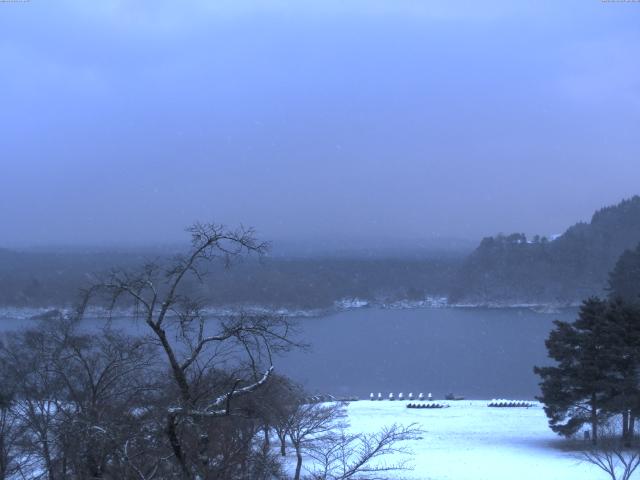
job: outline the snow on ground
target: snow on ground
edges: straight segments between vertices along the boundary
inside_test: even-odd
[[[373,432],[388,424],[399,423],[405,425],[415,422],[425,431],[421,439],[405,443],[414,451],[414,471],[391,473],[388,478],[431,480],[503,480],[582,480],[607,478],[604,473],[595,467],[581,462],[576,453],[566,449],[568,442],[555,434],[548,428],[546,416],[540,404],[529,408],[489,408],[486,401],[461,401],[447,402],[451,408],[437,409],[407,409],[406,402],[376,401],[363,400],[349,404],[348,411],[351,428],[354,432]]]

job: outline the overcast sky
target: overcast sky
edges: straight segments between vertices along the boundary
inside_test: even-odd
[[[32,0],[25,3],[0,3],[0,245],[167,243],[183,238],[182,228],[196,220],[252,225],[267,239],[394,238],[452,237],[474,239],[499,232],[556,233],[579,220],[587,220],[595,209],[640,192],[640,3],[614,3],[597,0],[502,1],[490,0],[292,0],[100,1]]]

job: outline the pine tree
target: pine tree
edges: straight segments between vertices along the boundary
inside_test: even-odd
[[[629,304],[619,298],[609,301],[607,307],[607,322],[610,340],[607,348],[612,359],[612,370],[610,374],[610,387],[609,398],[603,408],[612,413],[618,413],[622,415],[622,436],[625,442],[629,444],[634,430],[635,418],[640,415],[640,309],[637,305]]]
[[[542,394],[538,399],[545,404],[544,408],[552,431],[568,437],[577,432],[585,423],[591,426],[593,443],[597,443],[599,423],[611,413],[604,408],[611,397],[613,379],[611,375],[614,361],[612,350],[608,347],[616,338],[608,327],[607,302],[596,298],[591,298],[583,302],[577,319],[573,323],[554,321],[555,327],[546,341],[549,356],[558,363],[554,366],[544,367],[535,367],[533,371],[543,379],[540,383]]]

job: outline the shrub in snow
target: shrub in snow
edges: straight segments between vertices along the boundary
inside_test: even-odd
[[[375,398],[373,391],[371,394],[370,392],[370,400],[372,400],[372,402]]]
[[[409,401],[413,400],[414,396],[413,398],[413,393],[409,393],[408,395],[408,399]]]
[[[388,398],[390,399],[388,400],[395,400],[394,394],[392,393],[390,393]]]
[[[380,402],[383,398],[382,399],[382,395],[379,391],[378,396],[379,397],[377,397]]]
[[[421,401],[425,400],[424,399],[424,395],[423,393],[419,393],[418,399]]]
[[[398,394],[398,400],[404,400],[404,396],[402,392]]]

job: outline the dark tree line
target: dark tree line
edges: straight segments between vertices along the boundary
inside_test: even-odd
[[[451,286],[454,275],[462,259],[462,254],[441,257],[438,252],[428,252],[421,258],[398,257],[319,257],[293,258],[268,256],[257,259],[245,259],[235,264],[233,269],[225,269],[223,265],[209,265],[210,274],[202,283],[188,280],[191,289],[205,299],[209,307],[251,305],[295,309],[329,309],[340,299],[356,297],[373,302],[389,302],[405,300],[422,300],[427,295],[445,295]],[[107,269],[114,265],[134,266],[151,258],[158,258],[163,262],[171,258],[171,253],[149,250],[127,253],[66,251],[62,253],[42,252],[17,252],[0,249],[0,307],[65,307],[75,301],[78,288],[85,284],[87,276],[93,272]]]

